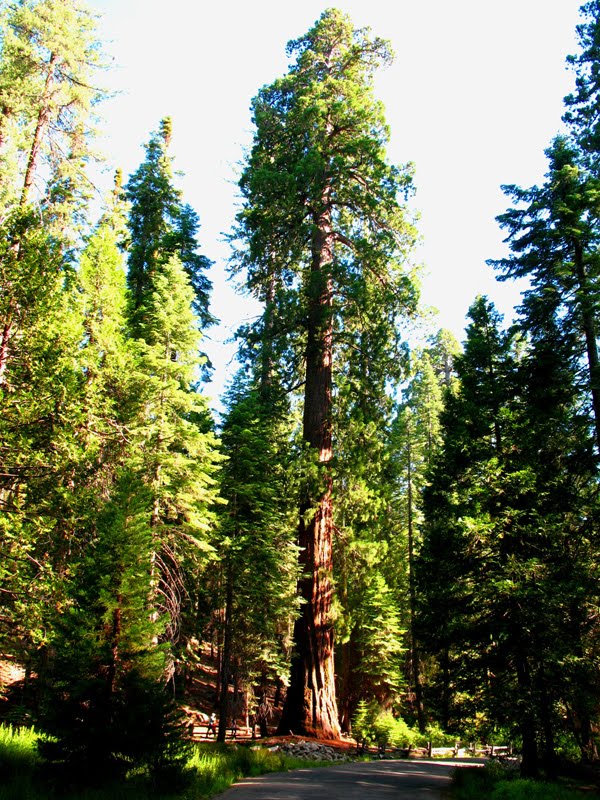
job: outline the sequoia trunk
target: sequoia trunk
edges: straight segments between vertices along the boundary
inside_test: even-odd
[[[280,725],[280,732],[318,736],[322,738],[337,738],[340,733],[335,690],[333,625],[331,619],[332,597],[332,533],[333,529],[331,461],[332,453],[332,348],[333,316],[332,307],[333,287],[330,268],[333,260],[333,239],[330,210],[324,201],[325,211],[319,215],[313,240],[310,282],[308,287],[309,305],[306,357],[306,376],[303,423],[303,438],[318,458],[319,477],[316,482],[311,478],[300,507],[299,531],[300,561],[302,577],[299,583],[299,593],[304,601],[301,614],[294,626],[294,651],[289,685]],[[327,201],[328,189],[322,199]]]

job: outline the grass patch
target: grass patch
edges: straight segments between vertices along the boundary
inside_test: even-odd
[[[195,745],[193,754],[186,767],[185,773],[162,787],[153,784],[145,770],[130,771],[125,780],[100,786],[76,786],[66,771],[50,771],[38,754],[37,745],[38,734],[34,729],[16,728],[0,725],[0,800],[170,800],[205,800],[225,790],[234,782],[242,778],[306,767],[308,762],[264,749],[253,750],[244,746],[211,744]],[[310,766],[322,766],[320,762],[311,762]]]
[[[454,773],[451,796],[455,800],[582,800],[600,797],[596,792],[582,791],[556,783],[519,778],[515,767],[505,766],[499,762],[490,762],[481,768],[460,768]]]

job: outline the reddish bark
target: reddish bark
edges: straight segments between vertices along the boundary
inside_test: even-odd
[[[423,699],[423,689],[421,679],[420,654],[415,635],[416,605],[417,596],[416,591],[414,546],[415,538],[413,510],[414,506],[412,472],[412,448],[409,440],[408,451],[408,504],[408,517],[407,521],[408,529],[409,594],[410,630],[410,653],[411,673],[413,682],[414,702],[420,732],[425,733],[427,724]]]
[[[302,614],[294,626],[294,651],[289,687],[279,728],[280,732],[317,736],[321,738],[338,738],[340,733],[335,689],[333,628],[331,617],[333,588],[332,581],[332,542],[333,524],[330,463],[332,456],[332,340],[333,328],[332,307],[333,285],[329,270],[333,259],[333,239],[328,187],[323,194],[323,211],[318,218],[313,242],[309,297],[303,430],[304,439],[318,455],[322,477],[318,488],[307,487],[305,498],[301,505],[299,527],[300,564],[303,576],[299,584],[299,591],[303,599]]]
[[[43,136],[50,120],[50,99],[56,64],[58,59],[57,55],[53,53],[50,58],[47,71],[43,96],[30,149],[19,203],[20,207],[24,207],[28,201],[36,170]],[[10,312],[15,310],[12,302],[8,317],[3,323],[0,338],[0,385],[4,384],[6,371],[10,354],[10,342],[15,333],[14,327]],[[16,240],[11,244],[12,257],[18,260],[21,256],[21,240]],[[4,138],[0,129],[0,149],[4,144]],[[4,107],[3,112],[4,117],[8,116],[10,110]]]
[[[12,327],[9,321],[3,325],[0,337],[0,387],[4,382],[4,377],[9,357],[9,347],[12,334]]]
[[[57,53],[52,53],[48,65],[44,90],[40,103],[40,109],[38,116],[30,150],[21,194],[20,205],[25,206],[28,201],[36,170],[40,149],[45,131],[50,120],[50,112],[51,114],[50,102],[54,73],[58,59]]]

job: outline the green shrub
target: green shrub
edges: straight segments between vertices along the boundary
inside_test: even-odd
[[[186,765],[185,782],[181,782],[180,773],[175,773],[175,780],[169,780],[169,770],[159,770],[159,780],[149,764],[130,770],[126,776],[114,781],[108,776],[94,786],[80,786],[66,766],[59,772],[53,767],[48,773],[36,748],[36,731],[24,729],[18,730],[0,726],[0,762],[2,769],[0,776],[0,800],[151,800],[171,798],[181,800],[198,800],[221,793],[237,780],[243,777],[306,767],[307,762],[265,749],[251,749],[243,746],[210,744],[192,745],[192,753]]]
[[[352,720],[352,728],[354,736],[357,742],[364,744],[373,744],[375,740],[374,722],[376,715],[376,706],[373,704],[369,704],[362,699],[358,704],[356,712]]]
[[[514,765],[491,760],[482,768],[458,768],[453,775],[452,796],[455,800],[480,800],[484,798],[491,800],[582,800],[582,793],[557,784],[520,778]]]
[[[419,734],[418,740],[418,744],[422,746],[426,745],[429,741],[433,747],[453,747],[457,739],[455,735],[444,732],[438,724],[432,723],[426,727],[425,734]]]
[[[381,747],[412,747],[416,742],[418,734],[414,729],[410,728],[402,718],[397,718],[389,711],[383,709],[375,703],[368,703],[360,701],[352,723],[352,728],[356,741],[368,745],[376,744]]]
[[[585,795],[575,790],[555,784],[524,779],[517,779],[509,782],[503,781],[496,785],[489,800],[581,800]]]

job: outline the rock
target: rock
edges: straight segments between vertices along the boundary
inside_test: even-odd
[[[280,751],[292,757],[305,760],[318,761],[344,761],[348,760],[346,756],[338,752],[332,747],[314,742],[309,742],[302,740],[292,742],[288,742],[280,746]],[[268,748],[273,751],[274,748]]]

